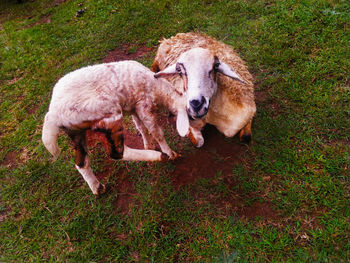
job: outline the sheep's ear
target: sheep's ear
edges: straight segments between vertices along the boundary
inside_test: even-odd
[[[182,137],[186,136],[189,130],[189,121],[187,113],[188,112],[184,109],[180,110],[178,110],[177,119],[176,124],[177,130],[180,136]]]
[[[214,70],[223,74],[226,76],[231,77],[229,78],[235,79],[239,81],[244,84],[248,84],[238,75],[238,73],[229,67],[226,63],[222,62],[215,56],[214,59],[215,59],[214,64]]]
[[[170,66],[169,66],[163,70],[156,73],[154,75],[155,78],[161,78],[173,75],[178,73],[176,69],[176,63],[174,64]]]

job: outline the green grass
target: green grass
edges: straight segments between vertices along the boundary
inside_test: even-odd
[[[0,92],[1,96],[0,133],[0,220],[0,261],[9,262],[55,261],[68,262],[271,262],[348,262],[350,258],[350,198],[349,194],[350,132],[350,48],[350,5],[348,1],[262,1],[91,1],[59,1],[37,0],[17,4],[15,0],[0,2]],[[109,176],[102,179],[111,186],[111,191],[99,198],[95,198],[75,169],[69,142],[63,135],[58,141],[63,152],[57,162],[51,162],[49,154],[41,143],[42,121],[48,107],[53,86],[64,74],[80,67],[101,62],[110,50],[128,44],[130,53],[136,53],[138,44],[155,48],[161,38],[189,31],[204,32],[233,46],[247,63],[256,83],[258,113],[254,121],[252,145],[240,151],[239,162],[231,162],[215,151],[210,151],[211,160],[218,168],[212,177],[203,177],[178,187],[174,185],[172,176],[180,163],[128,163],[114,162],[106,166],[102,150],[93,153],[93,169],[99,174],[112,166]],[[193,148],[187,140],[174,137],[173,129],[166,128],[166,135],[171,147],[182,152],[183,158],[191,158],[202,151]],[[130,213],[121,213],[118,203],[123,194],[123,181],[131,186]],[[152,63],[154,52],[139,60],[148,66]],[[237,138],[225,139],[230,146],[239,144]],[[76,17],[76,12],[86,6],[86,12]]]

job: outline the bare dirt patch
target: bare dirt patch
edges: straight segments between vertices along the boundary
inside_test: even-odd
[[[66,2],[68,0],[55,0],[53,1],[56,6],[62,4]]]
[[[278,220],[279,216],[273,204],[270,202],[260,193],[253,192],[247,193],[240,188],[241,179],[233,173],[233,168],[236,164],[241,163],[245,157],[245,153],[249,150],[249,146],[240,143],[237,138],[227,138],[222,134],[213,126],[207,125],[203,131],[205,142],[204,146],[200,149],[196,149],[184,157],[179,159],[174,162],[176,169],[171,175],[173,186],[178,190],[185,186],[190,191],[194,202],[199,206],[203,206],[206,202],[215,207],[215,213],[219,214],[225,217],[229,216],[236,215],[245,220],[255,220],[257,219],[268,222],[274,222]],[[202,179],[208,180],[210,187],[224,187],[223,192],[217,191],[213,194],[203,193],[203,189],[198,187],[198,183]],[[248,199],[257,200],[247,204]]]
[[[263,103],[268,97],[268,96],[267,92],[263,91],[255,91],[254,96],[255,96],[255,100],[257,104]]]
[[[275,219],[278,217],[277,213],[273,210],[272,205],[272,204],[266,201],[261,202],[257,201],[255,202],[249,206],[245,206],[238,209],[237,213],[241,216],[245,217],[249,219],[254,219],[257,217],[261,217],[267,219]]]
[[[35,25],[39,25],[51,23],[51,18],[50,20],[51,14],[44,14],[46,15],[42,15],[39,20],[36,21],[25,26],[24,28],[31,28],[35,26]],[[29,16],[28,19],[30,19],[33,17]]]
[[[173,162],[175,169],[169,176],[176,191],[181,191],[185,186],[190,192],[194,203],[200,206],[204,203],[211,203],[215,208],[217,213],[224,216],[235,215],[247,220],[254,220],[259,217],[264,221],[272,222],[277,221],[278,217],[274,207],[265,197],[258,193],[250,193],[249,197],[258,200],[248,204],[246,202],[247,193],[244,193],[238,186],[240,182],[239,178],[233,174],[232,170],[235,164],[241,163],[245,153],[249,150],[249,146],[240,143],[237,138],[227,138],[222,134],[213,126],[207,125],[203,131],[205,142],[204,146],[198,150],[194,148],[183,152],[183,156]],[[115,206],[117,211],[122,214],[129,214],[132,208],[135,204],[135,198],[137,194],[126,163],[125,167],[119,168],[117,172],[113,166],[114,161],[110,159],[108,155],[110,145],[103,134],[89,131],[87,134],[89,149],[100,157],[99,167],[103,167],[95,174],[98,178],[103,180],[110,176],[114,176],[114,182],[112,187],[117,193],[115,201]],[[208,195],[202,192],[198,187],[198,182],[203,179],[208,180],[214,187],[218,184],[218,180],[228,188],[230,193]],[[136,131],[125,129],[125,143],[130,147],[139,149],[143,149],[142,137]],[[174,117],[159,114],[158,121],[162,127],[169,131],[172,135],[177,135],[173,127],[175,121]],[[180,144],[180,151],[184,150],[182,144]],[[101,147],[97,147],[99,143]]]
[[[135,60],[143,57],[147,55],[152,52],[155,48],[149,48],[144,45],[135,45],[133,46],[129,44],[123,44],[119,47],[109,52],[108,53],[107,55],[103,60],[104,63],[114,62],[118,61],[127,60]]]
[[[11,151],[6,154],[4,159],[1,163],[2,166],[5,166],[11,168],[17,168],[19,164],[19,153],[15,151]]]
[[[115,185],[115,189],[117,192],[116,199],[114,203],[115,207],[117,207],[117,210],[122,214],[129,214],[135,202],[135,196],[137,195],[136,191],[134,187],[134,183],[130,180],[130,177],[127,171],[128,170],[123,170],[122,172],[118,174],[118,182],[116,186]]]
[[[110,145],[106,138],[104,134],[99,132],[87,131],[87,143],[89,148],[93,155],[96,155],[100,157],[99,164],[100,170],[95,174],[99,180],[105,180],[116,173],[115,179],[116,183],[113,185],[109,185],[113,190],[117,192],[115,203],[115,206],[120,214],[128,214],[131,210],[132,206],[134,203],[134,199],[136,192],[134,188],[134,184],[130,178],[129,174],[126,168],[119,168],[116,172],[114,165],[115,160],[109,159]],[[141,136],[130,131],[125,128],[125,144],[132,148],[139,149],[143,149],[143,144]]]
[[[38,105],[29,105],[27,108],[27,113],[31,115],[36,113],[37,109],[41,106],[37,104]]]
[[[246,146],[238,144],[237,142],[231,142],[221,134],[217,130],[214,126],[208,125],[203,129],[203,134],[205,142],[203,147],[199,149],[196,149],[191,153],[175,161],[176,169],[171,176],[174,187],[178,189],[182,186],[196,182],[199,178],[214,178],[218,172],[221,172],[223,176],[231,174],[233,165],[239,162],[240,156],[247,148]]]
[[[33,24],[30,26],[33,26],[39,24],[46,24],[51,23],[51,18],[50,20],[51,14],[46,14],[48,15],[45,15],[42,17],[37,21]]]

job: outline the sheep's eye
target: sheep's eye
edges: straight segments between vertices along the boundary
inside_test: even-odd
[[[176,65],[176,70],[178,73],[182,73],[181,68],[179,64]]]
[[[213,67],[214,71],[218,71],[218,69],[220,65],[220,63],[214,63]]]
[[[180,77],[184,74],[186,74],[186,71],[183,64],[181,63],[177,63],[176,66],[176,71],[180,76]]]

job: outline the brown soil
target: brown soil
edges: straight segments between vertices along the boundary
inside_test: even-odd
[[[220,170],[223,176],[232,174],[232,167],[234,164],[239,162],[239,155],[247,148],[235,142],[233,143],[218,132],[214,126],[207,125],[203,131],[205,142],[202,148],[196,149],[188,155],[175,161],[176,169],[171,176],[174,187],[178,189],[182,186],[196,182],[199,178],[214,178]]]
[[[276,213],[272,208],[272,204],[268,202],[259,202],[257,201],[252,204],[253,205],[241,207],[237,212],[240,216],[245,217],[249,219],[253,219],[257,217],[261,217],[267,219],[274,219],[278,217]]]
[[[19,153],[15,151],[11,151],[6,154],[4,159],[1,163],[2,166],[5,166],[11,168],[17,168],[19,163]]]
[[[254,96],[255,96],[255,100],[257,104],[263,103],[268,97],[268,96],[267,92],[263,91],[255,91]]]
[[[55,5],[59,5],[64,3],[65,2],[67,1],[65,0],[55,0],[53,1]]]
[[[121,48],[119,47],[109,52],[107,56],[103,59],[103,62],[107,63],[125,60],[135,60],[143,57],[147,55],[151,52],[152,52],[154,48],[148,48],[144,45],[138,45],[132,46],[128,44],[122,44]]]
[[[261,201],[263,198],[259,195],[255,193],[251,194],[250,198],[254,196],[261,200],[247,205],[245,201],[245,194],[239,190],[230,190],[229,196],[207,196],[197,190],[196,183],[197,181],[204,178],[212,181],[214,186],[217,179],[218,173],[229,189],[234,189],[239,183],[238,179],[232,174],[233,165],[241,162],[242,155],[249,149],[246,145],[240,144],[236,138],[226,138],[213,126],[207,125],[203,131],[205,142],[204,146],[199,149],[194,149],[183,153],[183,156],[172,162],[177,167],[170,175],[172,185],[178,191],[187,186],[193,197],[193,202],[199,205],[203,202],[208,202],[214,205],[219,213],[227,216],[235,213],[242,218],[249,220],[254,220],[259,217],[269,221],[275,221],[278,217],[271,203],[266,200]],[[136,190],[134,188],[134,184],[130,178],[127,168],[120,168],[116,173],[113,167],[113,162],[105,152],[109,152],[109,144],[103,134],[89,131],[87,135],[89,148],[93,152],[99,151],[98,156],[104,155],[105,159],[102,165],[102,171],[96,173],[98,178],[103,180],[115,173],[116,183],[112,187],[117,193],[115,203],[117,211],[122,214],[128,214],[135,203]],[[126,129],[125,135],[126,141],[126,145],[133,148],[143,149],[142,137]],[[167,127],[174,126],[174,118],[160,114],[159,121],[162,127]],[[99,142],[104,147],[96,147]]]
[[[96,172],[96,175],[99,180],[105,180],[116,173],[115,177],[117,181],[115,185],[110,185],[113,189],[113,190],[117,192],[115,203],[117,210],[122,214],[127,214],[129,213],[134,202],[134,198],[136,193],[133,182],[130,179],[128,172],[125,168],[121,168],[116,171],[113,165],[115,161],[109,158],[108,154],[110,151],[110,145],[106,138],[104,134],[99,132],[94,132],[89,130],[87,133],[87,143],[90,150],[92,154],[96,154],[104,159],[100,163],[99,161],[99,166],[102,167],[102,171]],[[139,149],[143,149],[142,137],[127,130],[126,129],[125,136],[125,144],[132,148]],[[101,144],[102,147],[99,147],[98,144]]]
[[[36,113],[36,112],[39,107],[38,103],[37,105],[31,105],[27,107],[27,113],[31,115],[35,113]]]
[[[42,17],[37,21],[33,24],[29,26],[31,27],[38,24],[46,24],[51,23],[51,18],[50,20],[51,14],[47,14],[49,15],[46,15]]]
[[[118,182],[115,188],[117,192],[116,199],[114,204],[118,211],[122,214],[129,214],[131,211],[133,204],[134,206],[135,200],[136,192],[134,188],[134,183],[131,181],[127,171],[123,170],[119,175],[118,173]]]

